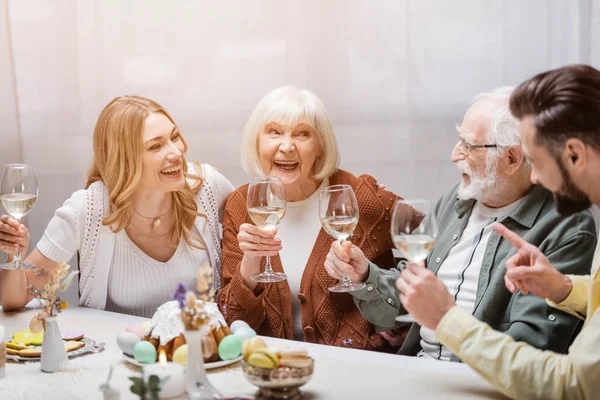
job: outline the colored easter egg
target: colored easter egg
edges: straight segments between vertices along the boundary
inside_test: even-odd
[[[136,360],[141,363],[146,364],[154,363],[156,361],[157,353],[155,348],[150,342],[146,341],[140,341],[134,346],[133,351],[133,355]]]
[[[117,337],[117,342],[118,346],[125,354],[129,355],[133,355],[133,351],[136,344],[140,342],[140,338],[136,334],[129,332],[121,332]]]
[[[181,365],[186,366],[187,364],[188,346],[189,345],[185,344],[177,348],[173,354],[172,359],[173,362]]]
[[[242,351],[242,342],[238,336],[230,335],[223,338],[218,347],[218,354],[222,360],[229,360],[234,359],[240,356]]]
[[[149,320],[147,320],[140,325],[141,329],[145,336],[146,333],[147,334],[150,327],[151,321]]]
[[[234,335],[239,337],[243,343],[247,340],[252,338],[256,336],[256,332],[251,328],[247,327],[240,327],[235,331]]]
[[[141,341],[143,339],[145,334],[141,327],[136,325],[131,325],[126,327],[125,332],[130,332],[138,336]]]
[[[250,328],[250,327],[245,321],[241,320],[236,320],[230,324],[230,329],[232,333],[235,333],[238,328],[245,327]]]

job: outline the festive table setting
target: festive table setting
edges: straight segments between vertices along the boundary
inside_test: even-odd
[[[279,348],[286,352],[297,350],[307,353],[314,362],[310,367],[315,369],[300,389],[304,399],[380,398],[473,399],[499,399],[503,397],[466,365],[433,361],[403,356],[269,338],[262,338],[269,348]],[[127,329],[131,330],[148,324],[148,319],[93,309],[70,307],[57,316],[57,325],[62,332],[83,332],[84,337],[97,343],[96,349],[71,358],[54,373],[42,373],[39,361],[16,361],[8,359],[6,365],[6,376],[0,380],[0,399],[101,399],[106,398],[139,399],[130,389],[133,384],[132,378],[142,378],[142,368],[146,376],[162,372],[161,362],[146,364],[141,368],[125,355],[117,342],[117,337]],[[241,370],[253,367],[239,359],[217,368],[206,369],[206,377],[224,398],[254,398],[258,389],[256,376]],[[15,333],[25,330],[39,310],[27,308],[18,312],[0,314],[0,325],[5,326],[5,335],[9,340]],[[167,375],[172,375],[167,382],[172,387],[182,388],[185,379],[184,368],[177,363],[169,362],[166,368]],[[173,397],[184,399],[188,396],[183,394]],[[114,392],[110,393],[105,392],[107,385]],[[110,379],[106,386],[107,379],[111,370]]]

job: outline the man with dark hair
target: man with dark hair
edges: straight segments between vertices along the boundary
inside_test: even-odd
[[[596,247],[592,276],[565,276],[556,270],[541,251],[502,225],[497,223],[494,229],[513,244],[518,252],[506,262],[505,286],[512,292],[519,290],[525,295],[529,293],[545,298],[549,305],[586,320],[584,327],[566,355],[538,350],[524,343],[517,343],[510,336],[495,331],[455,305],[444,284],[437,279],[434,274],[418,265],[409,263],[397,281],[402,304],[420,324],[434,330],[437,339],[505,394],[513,398],[596,399],[600,396],[600,274],[600,246]],[[585,65],[572,65],[540,74],[521,84],[511,96],[510,105],[511,111],[521,122],[521,135],[523,150],[532,167],[531,180],[544,186],[554,194],[559,212],[566,215],[581,211],[593,204],[600,205],[600,92],[600,71]]]

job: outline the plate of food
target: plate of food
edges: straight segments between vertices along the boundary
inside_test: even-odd
[[[22,332],[17,332],[10,338],[6,338],[6,359],[18,362],[36,361],[40,361],[42,354],[42,341],[43,333],[37,334],[41,336],[36,336],[23,330]],[[68,358],[76,357],[88,353],[97,353],[104,350],[104,343],[99,343],[89,338],[81,336],[78,340],[69,340],[63,339]]]
[[[204,369],[213,369],[227,366],[241,361],[243,357],[240,356],[236,358],[231,360],[222,360],[211,362],[204,362]],[[123,360],[131,364],[139,367],[143,367],[150,364],[139,363],[136,359],[124,353],[123,354]]]

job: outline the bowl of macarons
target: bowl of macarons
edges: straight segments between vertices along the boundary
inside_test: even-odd
[[[299,348],[280,348],[268,347],[262,337],[257,336],[243,342],[243,352],[242,369],[245,377],[252,384],[260,388],[255,398],[283,398],[288,399],[301,398],[299,388],[308,382],[312,376],[314,368],[314,361],[308,354],[306,350]]]

